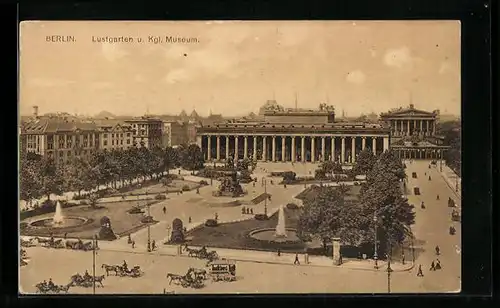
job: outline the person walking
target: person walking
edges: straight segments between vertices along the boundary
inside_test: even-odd
[[[422,267],[423,266],[419,265],[417,275],[417,277],[422,277],[424,276],[423,274]]]
[[[166,214],[166,207],[164,205],[163,209],[163,213]]]
[[[152,242],[152,250],[154,251],[156,248],[156,243],[154,239]]]
[[[405,265],[405,255],[403,251],[402,254],[402,264]]]
[[[434,259],[432,262],[429,270],[431,271],[435,271],[436,269]]]
[[[192,221],[192,220],[191,216],[189,216],[188,221],[190,224]]]
[[[435,248],[436,255],[438,255],[439,257],[440,253],[440,247],[437,245]]]
[[[135,242],[136,241],[132,240],[132,247],[134,250],[135,246]]]
[[[279,247],[277,250],[277,254],[279,258],[281,255],[281,251]]]
[[[439,258],[438,260],[437,258],[435,268],[436,270],[440,270],[442,268],[441,265]]]
[[[253,209],[254,208],[250,208],[250,214],[253,215],[254,214]]]
[[[300,265],[300,263],[299,258],[297,252],[296,254],[294,262],[294,265]]]
[[[440,200],[440,197],[438,193],[436,199],[436,200]]]

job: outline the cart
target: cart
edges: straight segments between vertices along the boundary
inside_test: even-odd
[[[224,259],[222,260],[218,260],[210,264],[209,274],[212,278],[213,281],[224,281],[228,282],[236,280],[236,265],[234,261]]]

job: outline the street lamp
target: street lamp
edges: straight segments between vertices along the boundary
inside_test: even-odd
[[[377,213],[375,213],[373,218],[374,224],[374,235],[375,239],[374,248],[374,256],[375,264],[374,268],[377,269],[379,268],[378,263],[378,250],[377,246],[378,246],[377,232],[378,228],[377,227],[378,218],[377,217]]]
[[[96,283],[95,279],[96,275],[95,271],[96,265],[96,257],[97,239],[97,235],[94,235],[93,240],[92,247],[93,245],[93,293],[95,296],[96,287]]]
[[[264,213],[267,217],[267,202],[268,198],[267,191],[267,182],[265,178],[263,178],[265,193],[265,200],[264,209]]]
[[[148,221],[148,233],[147,250],[149,252],[151,252],[151,246],[150,229],[150,222]],[[151,218],[150,211],[150,205],[151,204],[147,203],[148,214],[148,220],[151,219],[150,216]],[[147,200],[145,201],[147,202]]]
[[[387,280],[388,293],[391,293],[391,283],[390,285],[391,272],[393,271],[391,267],[391,256],[387,255],[388,266],[387,269],[387,276],[388,282]],[[392,249],[391,247],[389,253],[391,253]]]

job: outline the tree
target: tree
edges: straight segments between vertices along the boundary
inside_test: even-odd
[[[65,187],[69,190],[77,191],[79,196],[82,190],[89,191],[96,187],[97,183],[97,174],[94,168],[89,161],[80,157],[74,157],[69,163],[64,166],[64,173]]]
[[[402,180],[406,178],[405,168],[403,162],[398,156],[396,152],[391,150],[387,150],[380,155],[377,161],[367,175],[367,180],[369,183],[373,183],[374,179],[381,175],[389,175],[391,174],[395,176],[397,180]]]
[[[360,234],[358,230],[359,220],[358,207],[354,206],[347,206],[341,191],[333,187],[325,187],[317,188],[318,193],[304,200],[304,206],[299,219],[298,226],[299,235],[303,238],[307,238],[316,237],[321,239],[326,249],[326,243],[336,237],[340,237],[342,243],[356,245],[360,239]]]
[[[319,174],[323,174],[324,173],[326,177],[332,176],[335,174],[343,174],[344,172],[340,163],[332,161],[323,161],[320,166],[320,170]]]
[[[96,209],[99,202],[99,198],[100,199],[97,193],[91,193],[88,198],[90,206],[95,209],[95,207]]]
[[[356,159],[356,162],[352,170],[352,174],[355,175],[367,175],[371,170],[375,164],[377,159],[373,153],[371,149],[366,149],[362,151],[361,151]]]
[[[43,158],[41,161],[40,178],[41,176],[41,191],[43,195],[47,196],[47,199],[50,200],[50,195],[53,194],[60,195],[63,193],[64,183],[64,176],[62,170],[62,168],[58,168],[55,164],[53,159],[49,158]]]
[[[179,152],[178,150],[171,147],[167,147],[165,150],[164,157],[164,165],[167,172],[168,173],[170,169],[181,166],[180,165],[180,157]]]
[[[20,158],[20,171],[19,173],[20,177],[19,181],[20,195],[20,199],[24,200],[29,203],[33,200],[41,197],[42,193],[41,174],[40,175],[41,163],[42,158],[40,155],[28,152],[22,152]]]
[[[204,159],[203,154],[199,146],[195,144],[190,144],[184,151],[182,157],[182,167],[187,170],[193,170],[191,171],[203,169],[204,165]]]

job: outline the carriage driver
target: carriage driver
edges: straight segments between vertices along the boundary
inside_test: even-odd
[[[52,280],[52,278],[49,278],[48,287],[53,288],[55,286]]]
[[[88,272],[88,270],[86,270],[83,279],[84,277],[84,280],[90,279],[91,277]]]
[[[123,262],[122,268],[123,266],[124,271],[128,271],[128,266],[125,260]]]

